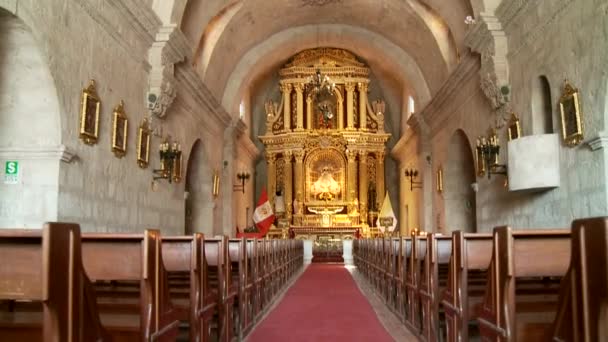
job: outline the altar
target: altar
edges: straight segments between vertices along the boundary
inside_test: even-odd
[[[348,51],[330,48],[319,48],[301,52],[293,57],[279,72],[279,84],[282,94],[280,104],[270,100],[266,102],[266,133],[258,138],[264,143],[267,168],[267,187],[270,202],[275,206],[275,214],[301,238],[306,235],[315,241],[350,238],[372,225],[369,213],[377,212],[385,192],[385,176],[384,163],[386,144],[390,136],[384,130],[384,101],[368,101],[369,68]]]

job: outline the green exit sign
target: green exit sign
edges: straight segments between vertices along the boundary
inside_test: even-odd
[[[5,170],[4,183],[7,184],[18,184],[19,182],[19,162],[17,161],[6,161],[5,164]]]

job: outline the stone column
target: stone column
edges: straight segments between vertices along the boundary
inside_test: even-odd
[[[353,83],[346,83],[345,88],[347,92],[346,100],[347,108],[347,129],[350,130],[354,129],[354,105],[353,101],[354,97],[355,84]]]
[[[303,84],[299,83],[298,83],[294,85],[294,88],[296,92],[297,100],[297,107],[296,130],[299,131],[303,130],[303,117],[304,113],[303,102]]]
[[[385,167],[384,161],[385,155],[384,151],[380,152],[376,152],[376,179],[377,201],[379,204],[378,208],[381,208],[384,197],[386,192],[385,187]]]
[[[312,103],[312,99],[309,95],[306,100],[307,106],[307,113],[306,128],[310,130],[311,129],[313,129],[313,116]]]
[[[293,199],[292,193],[293,185],[292,187],[293,181],[293,173],[292,158],[293,154],[292,151],[284,151],[284,187],[285,193],[284,195],[286,214],[287,219],[291,222],[292,211]]]
[[[359,151],[359,202],[360,206],[361,222],[367,222],[367,211],[368,205],[367,201],[368,191],[368,174],[367,155],[367,151]]]
[[[367,130],[367,97],[368,83],[358,83],[359,97],[359,116],[360,130]]]
[[[267,188],[268,198],[271,205],[274,204],[274,200],[276,192],[276,154],[268,152],[266,152],[267,168]]]
[[[283,110],[284,118],[284,131],[290,131],[291,117],[291,91],[293,87],[291,83],[283,83],[280,88],[283,94],[283,100],[284,106]]]
[[[347,201],[352,202],[356,198],[356,194],[350,192],[355,190],[357,170],[356,158],[357,154],[355,151],[347,150],[346,154],[347,156],[347,180],[349,192],[347,196]]]

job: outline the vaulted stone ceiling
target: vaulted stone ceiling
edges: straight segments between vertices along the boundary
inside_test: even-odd
[[[459,53],[462,49],[466,26],[463,19],[473,13],[469,0],[241,0],[234,1],[215,0],[175,0],[169,20],[180,26],[195,48],[192,62],[211,91],[229,112],[237,113],[239,104],[244,94],[255,96],[261,81],[277,71],[291,56],[304,49],[326,46],[348,49],[363,59],[370,67],[384,93],[392,93],[393,102],[401,106],[400,96],[407,92],[414,95],[420,105],[424,105],[442,85],[458,62]],[[152,0],[158,7],[167,0]]]

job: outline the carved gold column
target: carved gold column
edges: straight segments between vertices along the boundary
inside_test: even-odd
[[[347,158],[347,177],[349,193],[347,195],[347,201],[352,202],[356,198],[356,194],[354,193],[355,189],[356,181],[357,170],[356,159],[357,154],[356,151],[347,150],[346,154]]]
[[[381,208],[384,198],[386,192],[385,187],[385,175],[384,171],[385,167],[384,161],[385,155],[384,151],[376,153],[376,179],[377,201],[379,204],[378,208]]]
[[[280,88],[283,94],[283,98],[284,106],[283,110],[284,118],[284,130],[286,131],[290,131],[291,121],[291,91],[293,87],[292,84],[288,83],[283,83],[285,84],[281,84],[281,88]]]
[[[307,113],[306,128],[309,129],[313,129],[312,118],[313,115],[311,114],[313,113],[312,108],[312,99],[309,95],[306,100],[307,106]]]
[[[304,173],[304,167],[303,163],[304,155],[304,151],[295,151],[294,154],[295,167],[294,174],[295,178],[294,183],[294,194],[296,195],[299,193],[302,197],[304,193],[304,181],[303,177]]]
[[[293,181],[292,182],[293,173],[292,160],[293,152],[288,150],[284,152],[284,171],[285,201],[286,215],[288,220],[291,221],[293,198],[292,193],[293,185],[292,187]]]
[[[353,129],[354,127],[354,106],[353,102],[354,96],[355,84],[353,83],[346,83],[345,88],[347,92],[346,100],[347,104],[347,129]]]
[[[303,117],[304,113],[303,102],[303,84],[299,83],[298,83],[294,85],[294,88],[296,92],[297,100],[297,107],[296,130],[300,131],[303,130]]]
[[[267,190],[269,202],[273,205],[276,192],[276,154],[268,152],[266,152],[267,168]]]
[[[368,174],[367,155],[367,151],[359,151],[359,202],[360,206],[361,222],[367,222],[367,211],[368,205],[367,201],[368,191]]]
[[[367,130],[367,96],[368,84],[366,83],[360,83],[358,84],[359,96],[359,115],[360,129],[363,130]]]

